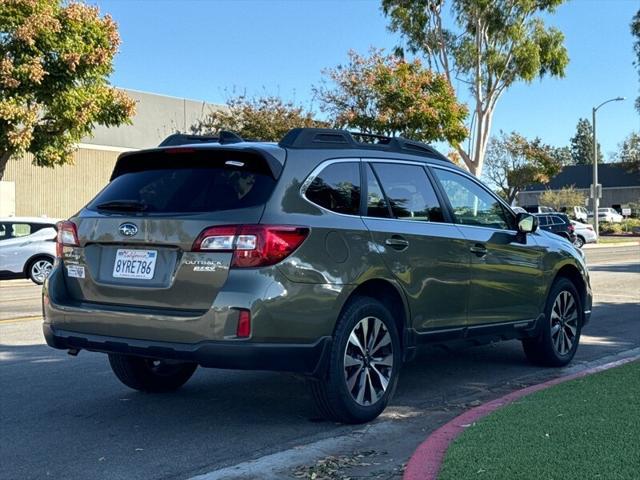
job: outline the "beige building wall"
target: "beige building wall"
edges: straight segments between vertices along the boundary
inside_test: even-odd
[[[36,167],[31,164],[33,158],[30,154],[9,161],[3,181],[15,183],[15,216],[46,216],[54,218],[67,218],[74,214],[101,190],[108,182],[116,160],[121,151],[108,149],[79,148],[74,155],[74,164],[51,168]]]

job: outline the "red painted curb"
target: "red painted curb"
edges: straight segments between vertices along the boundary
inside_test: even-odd
[[[496,410],[532,393],[542,390],[561,383],[619,366],[639,359],[640,355],[609,363],[570,375],[556,378],[540,384],[530,386],[510,393],[504,396],[468,410],[436,430],[417,448],[408,463],[403,476],[403,480],[436,480],[442,464],[447,449],[451,442],[469,426],[480,419]]]

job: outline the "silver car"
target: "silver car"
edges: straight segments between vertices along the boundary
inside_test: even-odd
[[[597,243],[598,238],[596,233],[592,225],[576,221],[571,221],[571,223],[574,227],[574,233],[576,237],[574,241],[574,245],[579,248],[588,243]]]
[[[28,217],[6,217],[0,219],[0,278],[29,278],[36,284],[42,284],[47,277],[52,268],[56,253],[56,220],[48,218]]]

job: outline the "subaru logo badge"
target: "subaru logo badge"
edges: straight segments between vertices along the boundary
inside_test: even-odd
[[[136,235],[138,231],[138,227],[135,224],[131,223],[124,223],[120,225],[119,230],[120,234],[127,237],[131,237]]]

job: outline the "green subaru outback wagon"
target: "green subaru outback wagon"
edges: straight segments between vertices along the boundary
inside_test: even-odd
[[[76,354],[81,350],[107,353],[114,373],[125,385],[138,390],[159,392],[177,389],[191,377],[197,366],[233,369],[256,369],[296,372],[307,377],[320,412],[334,420],[353,423],[371,421],[385,409],[396,387],[402,363],[412,358],[419,344],[467,339],[477,342],[520,338],[527,358],[539,364],[559,367],[571,361],[579,344],[581,329],[589,319],[592,300],[588,272],[581,254],[565,239],[538,229],[534,216],[515,213],[488,188],[427,145],[400,138],[388,138],[328,129],[293,129],[277,144],[244,141],[228,131],[216,139],[173,135],[158,148],[121,154],[108,185],[80,212],[59,225],[57,260],[43,290],[44,334],[49,345]]]

